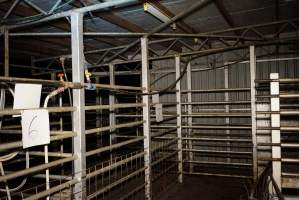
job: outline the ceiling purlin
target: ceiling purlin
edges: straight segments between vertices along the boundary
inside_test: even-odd
[[[98,17],[110,23],[118,26],[124,29],[134,33],[145,33],[146,31],[144,28],[122,17],[116,14],[112,11],[104,11],[106,12],[100,11],[102,12],[93,12],[92,15],[96,17]],[[176,45],[173,48],[171,48],[177,52],[181,52],[181,48]],[[74,5],[77,6],[80,4],[78,2],[74,2]],[[93,3],[89,1],[91,0],[87,0],[84,2],[89,3]],[[162,46],[167,48],[169,46],[162,44]],[[119,46],[121,45],[116,45]]]
[[[223,0],[214,0],[214,3],[221,15],[225,20],[230,27],[232,28],[236,27],[236,25],[231,15],[230,15],[223,2]],[[242,34],[238,31],[234,31],[237,36],[239,36]]]
[[[36,12],[36,11],[26,6],[21,5],[19,4],[14,10],[13,12],[14,14],[22,17],[33,16],[39,13]],[[65,21],[56,21],[50,24],[50,25],[61,30],[68,31],[70,31],[70,25]],[[124,43],[119,41],[115,41],[114,39],[107,38],[103,39],[97,38],[95,39],[99,42],[108,44],[112,46],[119,45],[124,45]],[[61,38],[62,42],[63,43],[70,44],[70,39],[68,38]],[[9,5],[5,4],[3,4],[0,9],[4,11],[8,9],[9,9]],[[85,47],[90,48],[94,48],[94,45],[89,44],[85,44]],[[48,42],[51,43],[51,39],[43,39],[43,40]],[[91,29],[85,30],[90,32],[95,31]],[[55,44],[57,44],[56,41]]]

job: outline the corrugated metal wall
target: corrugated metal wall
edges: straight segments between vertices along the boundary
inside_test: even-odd
[[[192,90],[201,90],[225,88],[225,81],[224,68],[216,68],[223,66],[225,62],[230,62],[236,60],[238,56],[244,57],[250,53],[246,48],[245,50],[232,51],[206,57],[202,57],[192,62]],[[215,130],[193,129],[192,133],[192,137],[215,138],[246,139],[250,142],[227,142],[223,141],[219,142],[209,141],[193,141],[193,148],[202,150],[219,151],[246,152],[252,152],[251,137],[251,130]],[[269,73],[279,72],[281,78],[290,78],[299,77],[298,68],[299,60],[294,59],[296,55],[279,56],[286,58],[291,58],[279,61],[263,60],[259,56],[270,52],[274,52],[276,47],[272,46],[268,47],[257,48],[257,53],[258,59],[257,64],[256,79],[269,79]],[[228,67],[228,88],[250,88],[250,78],[249,63],[245,61],[244,63],[234,64]],[[198,153],[194,152],[194,161],[228,162],[229,163],[243,163],[252,164],[252,154],[228,154]],[[162,76],[152,87],[155,91],[166,87],[175,81],[175,72],[174,59],[170,60],[157,61],[153,62],[154,67],[172,70],[172,72],[166,75],[157,71],[159,70],[153,70],[151,76],[152,81]],[[252,168],[239,169],[232,172],[231,168],[225,169],[221,167],[213,169],[209,166],[201,165],[193,170],[200,172],[219,173],[223,174],[252,175]],[[213,101],[220,102],[225,101],[225,93],[213,93],[192,93],[192,102],[209,102]],[[225,112],[225,105],[192,105],[192,112],[196,113],[205,112]],[[225,125],[227,121],[226,118],[215,118],[193,118],[192,125]],[[250,91],[244,91],[240,92],[228,92],[229,101],[250,101]],[[231,118],[228,122],[232,125],[244,125],[251,126],[251,117],[241,117],[239,118]],[[245,105],[229,105],[230,112],[250,112],[250,103]],[[176,102],[175,93],[165,94],[160,97],[161,102]],[[182,91],[187,89],[186,74],[181,81]],[[176,107],[165,108],[163,112],[175,112]],[[183,102],[187,102],[187,94],[183,92],[182,97]],[[198,70],[213,66],[214,69],[203,71]],[[280,51],[287,51],[286,47],[280,47]],[[187,119],[183,118],[184,125],[187,125]],[[188,152],[184,156],[184,160],[188,159]],[[187,136],[187,129],[184,129],[184,136]],[[186,112],[187,108],[183,106],[183,112]],[[185,164],[186,171],[190,165]],[[182,148],[187,148],[187,143],[184,142],[185,147]],[[273,59],[273,57],[268,56],[267,59]],[[184,68],[184,62],[180,65]],[[230,136],[225,136],[226,133]]]

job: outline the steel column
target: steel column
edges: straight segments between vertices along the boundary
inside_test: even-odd
[[[73,114],[73,131],[77,133],[73,140],[73,153],[77,155],[78,159],[74,161],[74,178],[76,178],[80,181],[74,185],[73,192],[73,199],[86,199],[86,185],[85,181],[86,171],[86,154],[85,131],[85,111],[84,109],[85,105],[85,101],[84,88],[79,89],[73,89],[73,105],[76,109]],[[83,13],[73,12],[71,15],[71,26],[72,36],[71,40],[72,48],[72,81],[75,82],[84,83],[84,65],[83,42]]]
[[[256,90],[255,86],[256,72],[256,57],[255,46],[251,46],[249,47],[250,55],[250,84],[251,104],[251,118],[252,130],[252,146],[253,144],[252,151],[252,156],[253,174],[253,178],[254,184],[257,180],[258,173],[257,156],[257,140],[256,133],[257,129],[256,112]]]
[[[224,65],[226,65],[223,70],[224,70],[224,83],[225,89],[228,89],[229,87],[229,76],[227,63],[224,63]],[[228,92],[225,92],[224,95],[224,100],[225,102],[229,102],[229,96],[230,96]],[[227,115],[229,115],[230,109],[230,105],[226,104],[225,107],[225,111]],[[225,119],[225,124],[229,125],[230,123],[230,119],[231,118],[227,117]],[[229,151],[231,150],[230,145],[231,145],[230,142],[227,142],[228,147],[227,148],[228,152]],[[227,137],[228,139],[230,138],[229,134],[230,136],[230,130],[226,130],[226,134],[228,135]],[[227,158],[227,162],[231,162],[231,158]]]
[[[272,95],[276,95],[271,97],[271,112],[278,112],[276,113],[272,113],[271,116],[271,127],[273,128],[271,131],[271,140],[272,144],[276,144],[280,145],[281,144],[280,125],[280,113],[279,115],[280,107],[280,99],[278,95],[279,95],[279,82],[277,81],[279,78],[279,74],[277,73],[271,73],[270,75],[270,79],[275,81],[270,83],[270,94]],[[272,148],[272,159],[274,159],[272,162],[272,167],[274,180],[275,180],[280,190],[281,190],[281,160],[280,162],[281,156],[281,148],[282,147],[273,145]]]
[[[115,108],[114,110],[113,106],[115,103],[115,96],[114,91],[110,90],[109,93],[109,103],[110,107],[109,112],[109,125],[112,127],[114,127],[116,125],[115,112]],[[115,72],[114,66],[111,62],[109,65],[109,71],[110,75],[109,76],[110,84],[111,86],[115,85],[115,76],[114,72]],[[115,138],[115,133],[116,129],[112,128],[111,127],[110,132],[110,145],[112,145]],[[112,151],[110,156],[112,160],[113,157],[112,153]]]
[[[96,110],[96,128],[102,127],[102,110]],[[96,90],[96,105],[101,105],[102,103],[102,97],[100,95],[100,91],[98,90]],[[101,132],[97,133],[96,138],[97,142],[96,143],[98,148],[101,144],[101,140],[100,133]],[[101,83],[100,82],[100,77],[97,76],[95,79],[97,84]]]
[[[7,29],[4,32],[4,48],[5,46],[4,55],[4,76],[9,76],[9,33]]]
[[[145,175],[145,199],[147,200],[151,200],[152,196],[151,191],[152,190],[151,183],[151,148],[150,127],[150,96],[148,95],[143,95],[142,98],[142,102],[145,106],[143,108],[143,118],[144,122],[143,126],[144,140],[144,149],[145,153],[144,157]],[[148,54],[148,39],[147,37],[143,37],[142,39],[141,37],[141,48],[142,70],[142,87],[146,89],[142,92],[145,93],[149,93],[150,91],[150,84],[149,82],[150,78]]]
[[[189,62],[187,66],[187,70],[186,74],[187,78],[187,90],[192,90],[192,75],[191,62]],[[187,111],[188,115],[192,115],[193,114],[192,107],[192,93],[188,93],[187,96],[188,105],[187,106]],[[193,165],[192,161],[194,160],[193,153],[194,152],[189,152],[189,160],[191,161],[189,165],[190,165],[189,171],[192,172],[193,172]],[[188,118],[188,126],[192,126],[193,121],[193,117],[191,116],[189,117]],[[193,149],[193,141],[188,141],[188,146],[189,149]],[[188,129],[188,137],[192,137],[192,128]]]
[[[178,182],[181,183],[183,182],[183,173],[182,175],[183,170],[182,153],[182,115],[181,96],[181,82],[179,79],[176,84],[176,93],[177,111],[177,135],[178,139],[177,143],[178,153],[178,170],[179,174],[178,178]],[[176,81],[180,76],[181,72],[180,65],[180,56],[176,56],[175,59],[176,77]]]

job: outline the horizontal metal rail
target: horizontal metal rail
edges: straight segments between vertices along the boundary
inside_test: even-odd
[[[184,137],[181,139],[186,140],[200,141],[204,141],[219,142],[225,141],[228,142],[250,142],[253,140],[249,139],[242,139],[226,138],[196,138],[194,137],[190,138]]]
[[[51,187],[50,189],[40,192],[35,195],[31,196],[27,198],[24,199],[26,200],[35,200],[40,199],[44,197],[48,196],[52,194],[60,191],[66,188],[68,188],[75,184],[81,182],[77,179],[73,179],[75,180],[71,180],[67,182],[60,184],[57,186]]]
[[[177,150],[164,156],[160,158],[159,159],[152,162],[151,165],[153,167],[163,161],[173,156],[176,156],[178,151],[180,150]]]
[[[179,138],[174,138],[173,140],[166,142],[162,143],[162,145],[158,144],[157,146],[153,145],[152,146],[151,151],[152,153],[159,150],[169,146],[175,143],[178,139]]]
[[[17,130],[3,129],[5,130],[0,130],[0,133],[7,134],[22,134],[22,130]],[[50,131],[50,135],[62,135],[75,133],[71,131]]]
[[[253,153],[251,152],[234,151],[229,151],[213,150],[207,150],[191,149],[182,149],[183,151],[190,152],[208,153],[227,154],[246,154],[250,155]]]
[[[85,106],[85,111],[94,110],[98,110],[111,109],[128,108],[132,108],[143,107],[144,105],[145,104],[137,103],[128,103],[124,104],[120,104],[106,105],[99,105],[89,106]]]
[[[128,123],[118,124],[114,126],[109,126],[97,128],[91,129],[86,130],[85,133],[87,135],[97,133],[108,131],[112,129],[116,129],[132,127],[141,125],[145,122],[143,121],[138,121],[136,122],[132,122]]]
[[[16,142],[12,142],[8,143],[0,144],[0,151],[5,151],[11,149],[22,147],[23,144],[22,141],[18,141]],[[66,139],[71,138],[77,135],[76,133],[70,133],[72,134],[68,134],[52,136],[51,135],[50,140],[51,142],[54,141]]]
[[[58,165],[60,165],[64,163],[76,160],[78,158],[75,154],[74,156],[61,159],[57,160],[47,163],[32,167],[19,171],[6,175],[0,176],[0,182],[4,182],[12,179],[17,178],[24,176],[41,171],[54,167]]]
[[[236,113],[226,113],[222,112],[224,113],[218,112],[219,113],[212,112],[208,112],[206,113],[197,113],[187,114],[183,114],[182,117],[202,117],[202,118],[206,117],[210,117],[214,118],[219,117],[217,118],[224,117],[243,117],[241,118],[247,117],[251,117],[251,113],[246,113],[242,112]]]
[[[65,86],[71,88],[79,89],[90,85],[90,83],[82,83],[84,84],[72,82],[51,80],[37,79],[26,78],[10,77],[0,76],[0,82],[19,83],[27,83],[46,84],[52,85]],[[102,89],[121,90],[126,90],[141,91],[145,88],[140,87],[128,86],[117,85],[103,84],[95,84],[97,83],[93,84],[97,89]]]
[[[186,160],[182,162],[187,163],[201,164],[210,165],[226,165],[237,166],[246,167],[250,167],[253,165],[249,163],[241,163],[225,162],[221,162],[205,161],[194,161]]]
[[[108,146],[103,147],[93,150],[86,152],[86,157],[94,155],[100,153],[107,151],[112,150],[125,146],[129,144],[135,143],[143,140],[144,139],[143,135],[142,138],[140,135],[140,137],[125,141],[115,144]]]
[[[213,102],[211,101],[209,102],[183,102],[182,105],[238,105],[249,104],[252,102],[248,101],[229,101],[215,102],[217,101]]]
[[[145,152],[141,152],[141,153],[136,154],[130,157],[119,161],[111,164],[112,165],[107,166],[92,172],[88,173],[86,176],[87,179],[91,178],[100,174],[102,174],[110,170],[112,170],[131,161],[133,160],[144,156]]]
[[[199,90],[182,90],[181,93],[216,93],[220,92],[218,93],[225,92],[249,92],[250,90],[250,88],[221,88],[217,89],[213,89]]]
[[[190,172],[184,171],[183,174],[192,175],[208,176],[214,176],[218,177],[216,176],[222,177],[237,178],[247,179],[251,179],[253,177],[251,176],[245,176],[239,175],[227,174],[211,173],[194,172]]]
[[[183,137],[182,140],[186,140],[199,141],[216,142],[223,142],[221,141],[228,142],[252,142],[251,139],[242,139],[226,138],[203,138],[195,137],[189,138],[191,137],[187,138],[189,137]],[[177,139],[179,138],[173,137],[169,137],[163,136],[165,137],[161,136],[163,137],[154,137],[154,139],[158,139],[167,140],[175,138]]]
[[[213,126],[209,126],[203,125],[199,126],[193,125],[195,126],[182,126],[182,128],[186,128],[199,129],[213,129],[217,130],[215,129],[228,130],[251,130],[251,126],[219,126],[221,125]]]
[[[50,113],[54,113],[71,112],[76,111],[76,108],[74,107],[47,107],[49,108],[41,108],[43,109],[50,111],[48,112]],[[0,115],[17,115],[22,113],[22,111],[27,110],[30,110],[29,109],[2,109],[4,110],[0,110]],[[34,108],[30,109],[31,110],[33,110],[42,109],[40,108]]]

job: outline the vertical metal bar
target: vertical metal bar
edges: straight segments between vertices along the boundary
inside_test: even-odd
[[[5,53],[4,58],[4,74],[5,76],[9,76],[9,31],[6,29],[4,32],[4,48],[5,46],[4,55]]]
[[[182,114],[181,95],[181,81],[179,80],[176,84],[176,92],[177,110],[177,129],[178,145],[177,143],[178,151],[178,170],[179,174],[178,178],[178,182],[181,183],[183,182],[183,172],[182,153]],[[180,66],[180,56],[175,56],[175,61],[176,77],[176,81],[180,76],[181,71]]]
[[[85,113],[84,109],[85,105],[85,99],[84,88],[81,89],[73,89],[73,105],[76,109],[73,114],[73,131],[77,133],[73,140],[73,151],[78,157],[78,159],[74,161],[74,178],[77,178],[81,181],[75,185],[73,191],[74,199],[86,199],[86,185],[85,181],[86,171],[86,160],[85,127]],[[83,42],[83,14],[81,13],[73,12],[71,15],[71,29],[72,35],[71,39],[72,49],[72,81],[75,82],[84,83],[84,65]]]
[[[225,67],[224,68],[224,86],[227,90],[229,87],[229,77],[227,63],[224,63]],[[224,101],[227,102],[229,101],[229,94],[230,93],[226,92],[224,94]],[[225,112],[228,113],[230,112],[230,107],[229,105],[225,105]],[[225,124],[229,125],[230,123],[230,118],[228,117],[226,118],[225,119]],[[227,151],[230,151],[231,149],[230,147],[231,143],[229,142],[227,142]],[[230,135],[230,130],[226,130],[226,134],[229,136],[227,136],[228,140],[230,138],[229,133]],[[231,158],[229,157],[227,157],[227,162],[231,162]]]
[[[251,113],[252,133],[252,141],[253,147],[252,151],[253,153],[252,157],[253,175],[253,179],[254,183],[256,183],[258,174],[257,155],[257,143],[256,130],[257,126],[256,115],[256,91],[255,87],[256,71],[256,59],[255,46],[251,46],[249,47],[250,55],[250,74],[251,102]]]
[[[270,94],[273,95],[277,95],[271,97],[271,111],[274,112],[279,112],[274,114],[271,114],[271,127],[274,128],[280,128],[280,113],[279,115],[280,107],[279,90],[279,82],[277,81],[275,82],[271,82],[270,85]],[[276,145],[272,146],[272,156],[273,160],[272,165],[273,171],[273,176],[280,190],[281,190],[281,160],[280,162],[281,156],[281,147],[279,146],[274,146]],[[281,140],[280,129],[275,129],[277,130],[271,130],[271,142],[274,144],[280,144]],[[270,77],[271,80],[275,80],[279,79],[279,74],[277,73],[272,73],[271,72]]]
[[[145,106],[143,108],[143,120],[145,121],[143,125],[143,132],[145,137],[144,140],[144,149],[145,153],[144,158],[144,166],[146,167],[145,172],[145,199],[147,200],[151,200],[152,196],[151,191],[151,152],[150,148],[151,148],[150,127],[150,96],[148,95],[143,95],[142,98],[142,102]],[[149,93],[150,91],[150,87],[149,83],[150,77],[149,67],[148,54],[148,38],[144,37],[142,39],[141,37],[141,42],[142,74],[142,87],[146,89],[142,92],[145,93]]]
[[[109,96],[109,103],[110,107],[109,112],[109,123],[110,127],[114,127],[116,123],[115,114],[115,109],[111,107],[115,104],[115,95],[113,91],[110,91]],[[109,65],[109,75],[110,85],[115,85],[115,71],[114,66],[111,62]],[[116,129],[114,128],[110,128],[110,135],[109,137],[110,141],[109,141],[111,146],[112,145],[115,138],[115,133]],[[113,158],[112,151],[110,151],[110,156],[111,160]]]
[[[191,115],[188,118],[188,126],[191,127],[192,127],[193,122],[192,113],[192,103],[191,105],[192,99],[192,94],[193,93],[189,92],[187,94],[187,100],[189,104],[188,105],[187,109],[188,115]],[[191,62],[189,62],[187,66],[187,70],[186,74],[187,78],[187,90],[191,91],[192,89],[192,83]],[[190,140],[188,142],[188,147],[189,149],[193,149],[193,142],[194,141]],[[191,150],[189,153],[189,160],[192,161],[194,160],[193,152]],[[192,128],[189,128],[188,131],[188,137],[192,138]],[[192,172],[193,172],[193,165],[191,161],[189,171]]]
[[[96,126],[97,128],[101,127],[101,114],[102,110],[96,110]],[[101,103],[100,90],[96,90],[96,105],[101,105]],[[100,141],[101,137],[100,139],[100,134],[99,132],[96,136],[97,144],[97,148],[99,148],[101,144]],[[101,83],[100,82],[100,77],[96,76],[96,78],[95,79],[97,84]],[[100,155],[99,153],[98,155]]]

